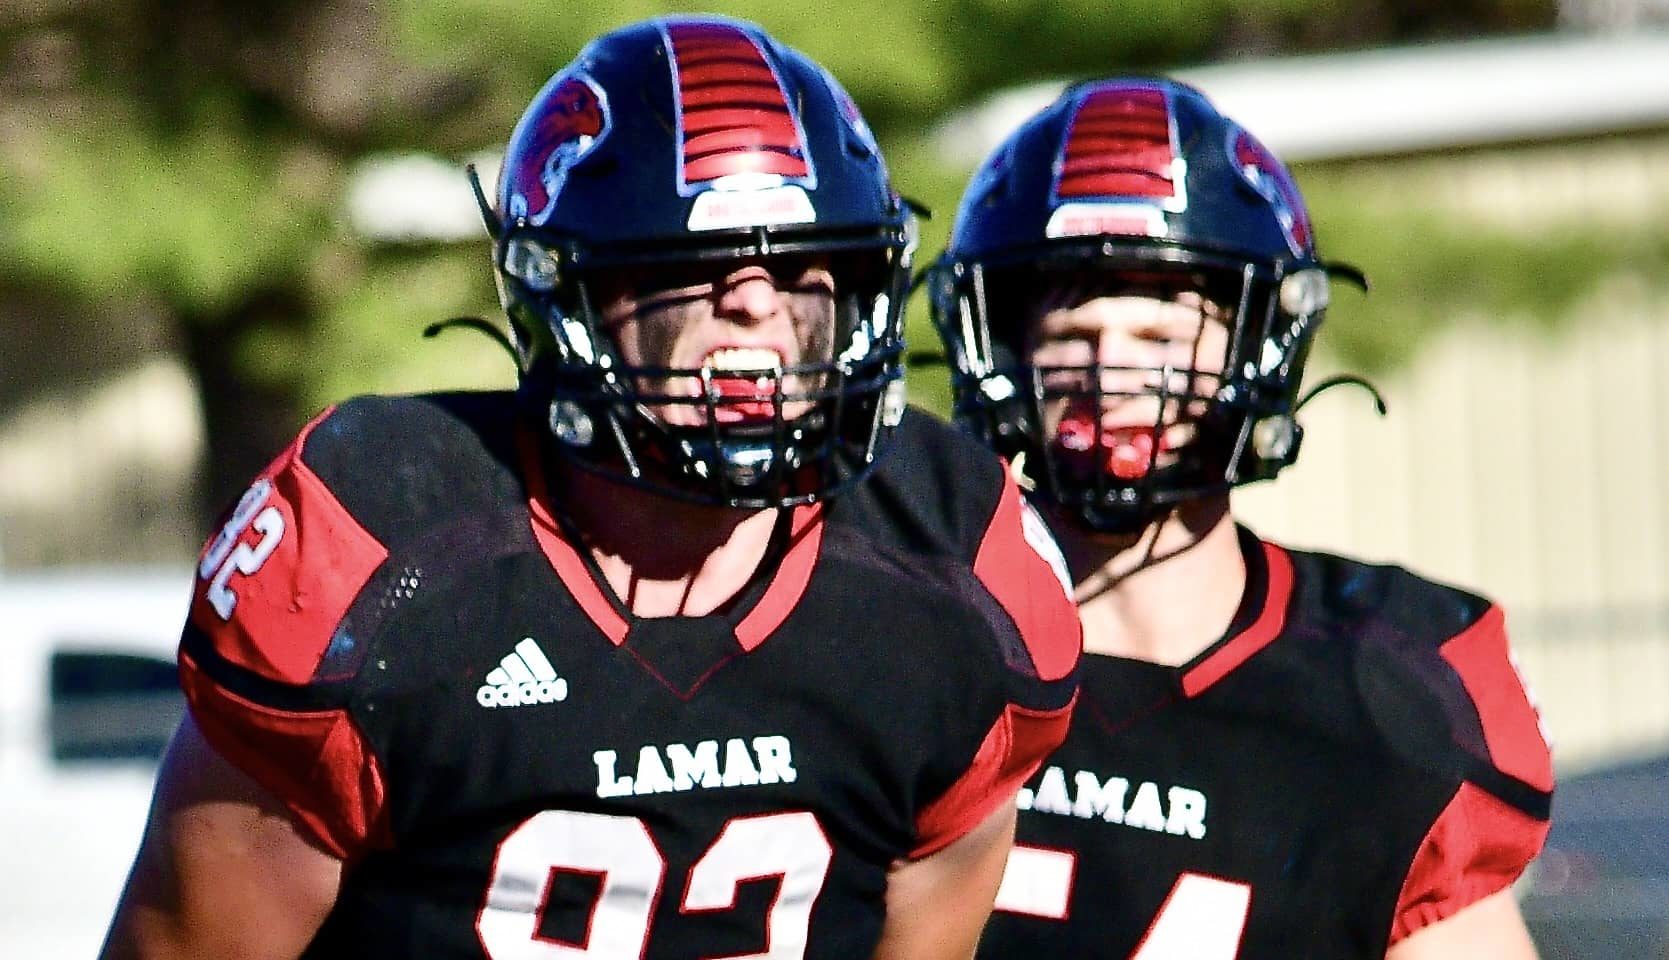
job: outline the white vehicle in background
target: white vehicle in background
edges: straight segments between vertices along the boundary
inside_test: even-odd
[[[0,576],[0,958],[92,957],[96,954],[141,838],[158,758],[184,708],[173,665],[179,632],[187,611],[192,583],[189,571],[35,571]]]

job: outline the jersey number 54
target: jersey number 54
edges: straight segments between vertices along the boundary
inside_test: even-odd
[[[1192,872],[1181,872],[1129,960],[1236,960],[1250,904],[1251,888],[1248,884]],[[1077,857],[1069,851],[1017,844],[1011,853],[996,902],[997,910],[1064,921],[1068,916]],[[1116,909],[1116,904],[1105,904],[1104,909]]]

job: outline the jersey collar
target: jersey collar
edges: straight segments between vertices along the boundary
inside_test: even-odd
[[[1284,626],[1293,587],[1293,570],[1290,556],[1279,546],[1259,539],[1244,527],[1237,527],[1240,547],[1246,563],[1247,581],[1240,605],[1225,636],[1178,670],[1182,693],[1191,698],[1200,695],[1274,640]]]
[[[785,536],[773,538],[774,568],[767,577],[757,578],[723,612],[710,615],[725,620],[742,652],[752,652],[780,627],[805,593],[819,555],[824,525],[821,502],[794,508],[787,522]],[[518,432],[517,445],[526,484],[531,524],[535,538],[559,578],[594,625],[616,646],[624,644],[638,618],[626,609],[601,578],[595,566],[567,532],[552,504],[537,440],[528,429]]]

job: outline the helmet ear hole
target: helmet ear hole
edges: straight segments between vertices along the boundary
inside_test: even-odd
[[[1326,270],[1318,267],[1299,270],[1283,278],[1280,285],[1279,300],[1283,312],[1295,316],[1309,316],[1324,311],[1330,303],[1330,279]]]
[[[562,275],[558,254],[530,236],[516,236],[506,241],[503,245],[501,268],[507,276],[520,282],[536,294],[549,294],[557,288]]]

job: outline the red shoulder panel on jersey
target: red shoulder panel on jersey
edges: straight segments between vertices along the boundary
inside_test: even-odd
[[[1261,612],[1251,626],[1183,674],[1181,681],[1185,694],[1189,697],[1197,696],[1216,683],[1274,640],[1284,626],[1293,587],[1293,568],[1291,559],[1282,548],[1264,541],[1263,546],[1268,572],[1268,585]]]
[[[1047,560],[1028,539],[1024,527],[1020,492],[1005,470],[1003,490],[995,512],[981,540],[974,563],[975,574],[1014,621],[1041,680],[1054,681],[1069,675],[1077,664],[1083,644],[1076,606]]]
[[[205,676],[188,654],[180,654],[181,683],[195,721],[208,743],[223,757],[285,803],[299,828],[332,854],[347,861],[372,848],[391,843],[386,822],[384,778],[376,757],[345,710],[290,712],[271,709],[231,693]]]
[[[1499,770],[1545,792],[1553,790],[1554,782],[1549,748],[1541,736],[1539,720],[1510,656],[1503,610],[1493,605],[1475,624],[1443,644],[1439,651],[1460,677],[1477,710],[1491,760]]]
[[[1017,790],[1067,736],[1071,714],[1077,699],[1076,693],[1066,706],[1050,711],[1033,711],[1010,703],[987,733],[968,769],[947,791],[921,811],[916,820],[918,844],[909,855],[913,860],[937,852],[973,830],[1003,803],[1012,803]]]
[[[1421,929],[1448,918],[1473,903],[1508,887],[1540,851],[1550,826],[1548,822],[1530,815],[1465,781],[1433,824],[1415,855],[1401,891],[1393,919],[1390,942],[1395,943]]]
[[[387,559],[388,551],[348,513],[326,486],[301,460],[302,447],[312,429],[332,411],[327,410],[307,425],[293,443],[259,475],[218,534],[209,541],[199,558],[198,577],[189,616],[222,658],[261,676],[284,683],[301,684],[310,681],[341,619],[372,573]]]

